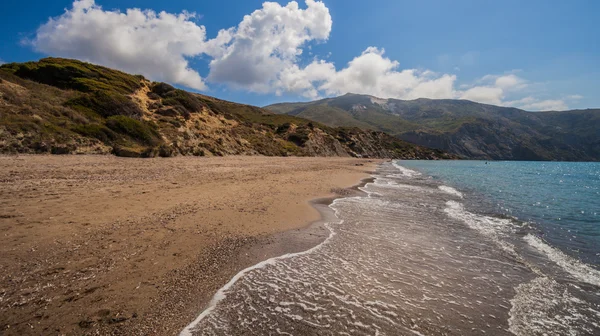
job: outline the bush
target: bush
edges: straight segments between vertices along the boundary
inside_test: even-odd
[[[64,105],[80,110],[83,108],[90,110],[104,117],[108,117],[116,115],[133,116],[137,116],[142,115],[142,112],[138,105],[137,105],[126,96],[115,92],[107,91],[99,91],[92,94],[86,94],[76,98],[68,100]]]
[[[58,58],[45,58],[37,62],[15,63],[3,65],[2,68],[22,78],[30,79],[41,83],[50,85],[65,89],[73,89],[79,91],[90,92],[110,90],[125,94],[132,93],[140,88],[143,77],[127,74],[119,71],[96,65],[75,60]]]
[[[304,134],[292,133],[294,134],[290,134],[287,138],[288,141],[292,142],[298,146],[303,146],[308,140],[308,136]]]
[[[177,90],[174,87],[166,83],[160,82],[156,83],[153,83],[152,87],[151,88],[151,93],[158,95],[160,97],[165,97],[166,94],[172,91]]]
[[[285,123],[277,127],[276,132],[278,134],[282,134],[287,132],[291,126],[291,124],[289,123]]]
[[[186,113],[189,113],[185,108],[179,105],[176,106],[161,108],[155,111],[155,113],[164,116],[174,117],[178,116],[183,115]]]
[[[149,92],[147,95],[149,99],[153,100],[157,100],[161,98],[159,95],[153,92]]]
[[[158,149],[158,155],[161,157],[171,157],[175,155],[175,152],[172,147],[169,146],[165,144],[162,144]]]
[[[91,137],[95,138],[103,142],[108,144],[117,139],[117,134],[110,129],[103,125],[97,124],[90,124],[86,125],[78,125],[72,128],[73,131],[84,136]]]
[[[307,129],[303,127],[298,127],[294,132],[294,133],[289,134],[287,138],[288,141],[292,142],[298,146],[303,146],[309,139],[309,134]]]
[[[141,121],[125,116],[118,115],[120,116],[112,116],[107,119],[106,126],[115,132],[128,136],[132,139],[137,140],[145,144],[153,146],[157,145],[161,142],[158,132],[150,125],[146,122]]]
[[[170,92],[165,95],[162,104],[168,106],[176,106],[180,105],[190,112],[197,112],[202,110],[206,105],[196,98],[191,94],[182,90],[177,89]]]
[[[70,145],[66,144],[68,145],[56,145],[52,146],[51,151],[50,149],[51,154],[62,154],[60,155],[70,154],[74,149],[75,151],[75,147],[74,145]]]

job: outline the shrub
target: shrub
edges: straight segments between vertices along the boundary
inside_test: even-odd
[[[112,153],[113,154],[117,156],[124,157],[131,157],[138,158],[143,156],[142,152],[146,149],[144,148],[137,148],[127,147],[119,145],[115,145],[113,148]]]
[[[149,99],[153,100],[157,100],[161,98],[159,95],[153,92],[149,92],[147,95]]]
[[[151,93],[158,95],[160,97],[165,97],[166,94],[172,91],[177,90],[174,87],[166,83],[161,82],[153,83],[153,84],[151,88]]]
[[[287,138],[288,141],[292,142],[298,146],[303,146],[308,140],[308,136],[304,134],[292,133]]]
[[[175,155],[175,152],[172,147],[165,144],[162,144],[158,149],[158,155],[161,157],[170,157]]]
[[[66,144],[68,145],[53,145],[50,150],[51,154],[60,154],[64,155],[65,154],[70,154],[74,149],[75,151],[75,147],[74,145],[70,145]]]
[[[118,92],[124,94],[132,93],[140,88],[143,77],[127,74],[119,71],[96,65],[75,60],[58,58],[44,58],[37,62],[15,63],[3,65],[2,68],[22,78],[30,79],[38,82],[58,87],[64,89],[72,89],[85,92],[91,92],[109,90]]]
[[[145,144],[154,146],[160,144],[160,137],[156,130],[148,123],[125,116],[118,115],[120,116],[112,116],[107,119],[106,124],[107,127],[116,132],[127,136],[132,139],[137,140]]]
[[[68,100],[64,105],[80,110],[83,108],[90,110],[104,117],[115,116],[113,115],[136,116],[140,115],[143,113],[139,107],[126,96],[115,92],[107,91],[99,91],[92,94],[86,94],[76,98]]]
[[[298,146],[303,146],[309,139],[309,134],[307,129],[303,127],[298,127],[295,131],[287,136],[287,140],[291,142],[292,142]]]
[[[89,124],[85,125],[78,125],[72,128],[73,131],[84,136],[91,137],[95,138],[105,143],[109,143],[117,139],[117,135],[115,132],[103,125],[97,124]]]
[[[285,123],[277,127],[276,132],[278,134],[282,134],[287,132],[291,126],[291,124],[289,123]]]
[[[164,116],[174,117],[185,114],[185,113],[189,113],[185,108],[179,105],[175,105],[177,106],[170,107],[166,107],[158,109],[155,113]]]
[[[182,90],[176,89],[165,94],[162,103],[167,106],[182,106],[190,112],[197,112],[202,110],[206,105],[189,93]]]
[[[207,105],[211,111],[217,114],[221,114],[224,115],[226,114],[221,108],[218,104],[213,101],[209,100],[203,100],[204,103],[207,104]],[[228,118],[231,119],[231,117]]]

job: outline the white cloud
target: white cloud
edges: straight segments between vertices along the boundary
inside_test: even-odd
[[[35,38],[26,42],[33,45],[36,50],[49,54],[80,59],[120,69],[128,72],[142,74],[151,78],[179,84],[195,89],[202,90],[206,88],[203,80],[197,71],[190,68],[187,58],[199,55],[209,47],[205,43],[206,35],[205,28],[193,22],[194,14],[185,12],[178,14],[171,14],[164,12],[157,13],[151,10],[129,9],[124,13],[116,11],[105,11],[92,0],[81,0],[73,2],[73,7],[60,16],[52,19],[38,28]]]
[[[511,90],[515,89],[522,88],[526,85],[524,80],[520,78],[513,74],[509,74],[509,75],[498,76],[495,80],[495,86],[505,90]]]
[[[332,20],[328,9],[323,3],[312,0],[306,0],[307,9],[300,9],[297,2],[290,2],[285,7],[273,2],[265,2],[262,8],[244,17],[238,26],[221,32],[228,35],[229,39],[223,46],[221,50],[210,63],[210,70],[209,79],[214,82],[227,83],[235,87],[240,87],[259,92],[269,92],[287,80],[281,76],[289,76],[293,71],[298,58],[304,52],[301,48],[306,42],[315,40],[325,41],[329,36],[332,25]],[[295,83],[288,86],[287,90],[301,89],[304,85],[300,83]]]
[[[0,65],[5,64],[5,63],[1,58],[0,61]]]
[[[503,75],[487,75],[476,81],[476,85],[472,86],[460,86],[465,90],[459,93],[459,98],[484,103],[498,105],[503,105],[505,104],[504,100],[507,95],[513,92],[526,88],[527,84],[525,80],[513,74],[507,74]]]
[[[320,58],[312,55],[312,44],[327,41],[333,25],[329,10],[322,1],[306,0],[303,9],[294,0],[283,6],[275,2],[264,2],[261,8],[245,16],[237,26],[221,30],[215,38],[207,40],[205,27],[194,23],[195,14],[186,12],[175,14],[130,8],[124,12],[104,10],[92,0],[77,0],[69,10],[39,27],[33,40],[28,41],[35,49],[50,54],[81,59],[134,73],[140,73],[154,80],[166,81],[199,90],[206,90],[205,80],[189,64],[190,59],[203,55],[209,59],[207,82],[225,84],[233,88],[261,93],[295,94],[310,98],[343,94],[348,92],[374,95],[383,98],[413,99],[420,98],[440,98],[467,99],[479,102],[538,110],[567,108],[565,100],[576,100],[582,98],[576,95],[554,100],[540,100],[530,96],[519,98],[531,83],[511,72],[500,75],[486,75],[473,83],[457,85],[457,75],[447,73],[438,73],[425,69],[402,69],[399,62],[386,56],[383,48],[369,47],[340,68],[328,60],[330,53]],[[472,51],[459,57],[460,66],[468,66],[477,63],[480,53]],[[450,55],[438,56],[438,63],[450,63]],[[310,49],[311,58],[304,56],[304,48]]]
[[[566,97],[566,99],[571,100],[580,100],[584,98],[584,96],[575,94],[576,95],[570,95]]]
[[[523,105],[519,107],[526,110],[537,111],[557,111],[566,110],[569,108],[563,100],[542,100]]]
[[[456,77],[452,75],[438,75],[428,71],[421,71],[413,69],[399,70],[399,63],[384,56],[384,50],[369,46],[360,56],[356,57],[343,69],[336,71],[333,63],[320,62],[320,70],[316,76],[307,76],[306,79],[310,82],[315,82],[315,89],[327,95],[335,95],[350,92],[368,94],[381,97],[412,99],[421,97],[440,98],[450,98],[454,96],[453,85]],[[306,68],[314,67],[314,62]]]
[[[491,104],[498,105],[502,104],[502,100],[504,97],[504,92],[502,88],[498,87],[493,87],[477,86],[464,91],[460,97],[460,99],[472,100],[473,101]]]
[[[567,110],[568,107],[564,100],[558,99],[542,100],[535,98],[531,96],[526,97],[518,100],[504,102],[502,105],[506,106],[517,107],[525,110],[532,111],[558,111]]]

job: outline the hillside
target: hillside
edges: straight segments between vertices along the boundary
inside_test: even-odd
[[[464,100],[442,100],[420,99],[408,101],[393,99],[382,99],[366,95],[347,94],[343,96],[305,103],[289,103],[276,104],[265,107],[273,112],[306,118],[333,126],[352,126],[382,131],[404,140],[421,145],[439,149],[468,158],[477,159],[530,160],[600,161],[600,109],[592,110],[578,110],[558,112],[529,112],[518,109],[482,104]]]
[[[163,83],[152,82],[142,77],[79,61],[59,58],[46,58],[36,62],[4,64],[0,68],[0,153],[106,154],[111,153],[119,156],[142,157],[185,155],[208,156],[219,155],[316,156],[346,156],[380,158],[417,158],[426,159],[453,158],[440,151],[414,145],[378,131],[367,131],[354,127],[336,128],[295,116],[279,115],[257,107],[233,103],[202,95],[187,92]]]

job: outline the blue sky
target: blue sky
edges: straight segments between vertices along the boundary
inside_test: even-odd
[[[48,55],[78,58],[136,73],[225,99],[262,106],[275,102],[308,100],[351,92],[404,99],[427,98],[459,98],[536,110],[600,107],[600,30],[597,25],[600,1],[500,1],[434,0],[412,1],[386,0],[368,2],[346,0],[300,1],[296,7],[284,0],[270,5],[260,1],[243,0],[201,1],[133,1],[85,0],[74,5],[73,1],[35,1],[26,3],[4,1],[0,15],[0,61],[9,62],[35,60]],[[181,16],[181,12],[195,12],[196,17]],[[126,12],[136,7],[143,11]],[[173,15],[160,15],[161,10]]]

